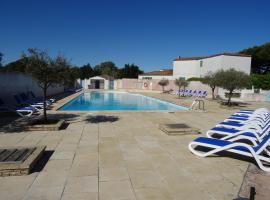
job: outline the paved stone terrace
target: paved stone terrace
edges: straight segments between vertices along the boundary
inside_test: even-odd
[[[189,199],[222,200],[236,198],[249,162],[223,157],[199,158],[190,153],[187,146],[190,141],[196,137],[195,135],[179,136],[168,136],[158,129],[158,124],[164,122],[185,123],[204,132],[236,110],[223,110],[214,102],[209,101],[207,104],[208,112],[191,111],[170,113],[166,112],[104,112],[94,113],[82,112],[65,114],[61,111],[61,118],[67,118],[70,123],[67,129],[56,132],[21,132],[0,134],[0,147],[15,145],[22,146],[47,145],[47,151],[53,152],[44,168],[39,172],[34,172],[28,176],[0,177],[0,199],[10,199],[37,200],[41,199],[60,200],[88,199],[113,200],[144,200]],[[171,95],[153,94],[158,98],[179,102]],[[270,105],[257,103],[247,107],[261,107]]]

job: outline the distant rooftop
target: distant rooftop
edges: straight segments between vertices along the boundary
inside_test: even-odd
[[[198,60],[214,57],[221,56],[223,55],[228,56],[232,56],[247,57],[251,57],[251,55],[242,54],[236,53],[219,53],[221,54],[217,54],[208,56],[190,57],[180,57],[180,56],[177,58],[173,60],[176,61],[181,61],[194,60]]]
[[[142,74],[139,75],[146,76],[146,75],[153,76],[169,76],[173,75],[173,69],[160,69],[162,70],[149,72]]]
[[[100,77],[107,80],[114,80],[114,77],[110,76],[106,74],[101,75],[95,76],[90,77],[90,79],[94,79],[98,77]]]

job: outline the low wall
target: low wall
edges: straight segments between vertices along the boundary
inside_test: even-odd
[[[128,79],[118,79],[117,82],[116,88],[119,89],[129,90],[130,89],[134,90],[147,91],[162,91],[162,87],[157,83],[161,80],[148,80]],[[200,83],[202,82],[196,81],[191,81],[186,89],[199,90],[204,90],[208,92],[208,96],[211,96],[211,88],[207,85]],[[174,84],[174,80],[169,80],[169,84],[165,87],[165,90],[172,90],[177,91],[178,89],[178,87]],[[216,89],[215,93],[216,95],[218,91]]]
[[[31,76],[21,73],[11,72],[7,72],[9,73],[0,73],[0,89],[1,87],[0,98],[7,102],[11,103],[9,104],[15,103],[15,101],[13,95],[18,94],[23,92],[32,91],[38,96],[42,96],[43,94],[42,90]],[[48,95],[51,95],[63,92],[64,91],[64,87],[60,86],[55,86],[57,87],[50,87],[48,90]]]
[[[261,89],[259,93],[255,93],[254,90],[255,89],[245,89],[241,90],[236,90],[232,93],[237,94],[237,97],[232,97],[235,99],[239,99],[247,102],[251,101],[249,102],[256,101],[254,102],[263,101],[270,101],[270,91],[262,90]],[[225,94],[226,93],[228,93],[228,91],[221,88],[219,88],[218,93],[219,91],[218,95],[222,98],[227,98]]]
[[[254,90],[242,90],[241,93],[241,99],[248,101],[270,101],[270,91],[260,90],[259,93],[254,93]]]

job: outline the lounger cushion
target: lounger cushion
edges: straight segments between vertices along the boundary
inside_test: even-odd
[[[234,114],[229,117],[245,118],[250,118],[250,116],[246,115]]]
[[[225,132],[223,133],[235,134],[239,132],[240,131],[236,129],[232,129],[221,127],[215,127],[211,129],[212,131]],[[240,134],[246,136],[250,137],[254,137],[254,138],[256,137],[253,133],[247,132]]]
[[[225,140],[216,139],[212,138],[203,137],[199,137],[195,139],[194,142],[203,143],[213,145],[222,147],[227,145],[232,144],[232,142]]]
[[[237,117],[229,117],[228,119],[234,120],[238,120],[247,121],[248,119],[249,118]]]
[[[236,129],[232,129],[221,127],[215,127],[210,130],[215,131],[216,131],[228,133],[233,133],[231,134],[236,133],[240,131]]]
[[[18,107],[17,110],[33,110],[33,107],[28,106],[26,107]]]
[[[244,125],[240,123],[228,122],[222,122],[219,124],[223,125],[227,125],[231,126],[240,127]]]
[[[234,143],[229,141],[217,139],[204,137],[200,137],[194,140],[194,142],[197,142],[202,144],[206,144],[206,145],[202,145],[202,146],[206,146],[207,147],[207,144],[216,146],[221,147],[223,147]],[[249,151],[248,149],[242,146],[237,146],[232,149],[234,149],[247,152]]]

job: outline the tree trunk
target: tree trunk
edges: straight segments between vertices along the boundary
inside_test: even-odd
[[[216,99],[215,98],[214,91],[215,91],[215,87],[210,88],[212,89],[212,100]]]
[[[162,86],[162,90],[164,94],[164,86]]]
[[[47,114],[46,110],[47,102],[46,104],[47,97],[46,99],[47,95],[47,88],[46,86],[43,90],[43,108],[44,122],[45,124],[47,121]]]
[[[178,89],[178,96],[180,100],[180,92],[181,86],[179,86]]]
[[[231,103],[232,91],[229,91],[228,98],[228,103],[227,101],[228,106],[231,106]]]

